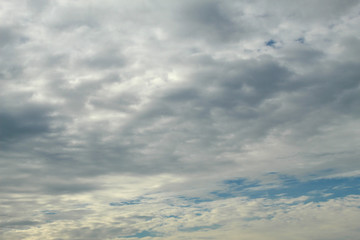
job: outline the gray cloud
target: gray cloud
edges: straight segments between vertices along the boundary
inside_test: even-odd
[[[1,33],[0,42],[0,47],[3,48],[4,48],[10,45],[14,44],[14,42],[19,41],[21,35],[15,30],[14,30],[12,26],[2,26],[0,29],[0,35]]]
[[[226,7],[226,2],[221,3],[214,1],[199,1],[187,4],[178,13],[176,21],[180,22],[179,27],[179,33],[186,38],[192,38],[195,36],[202,40],[212,43],[213,42],[219,42],[238,41],[245,32],[246,35],[246,29],[242,26],[234,22],[231,18],[232,16],[228,14]]]
[[[212,199],[220,184],[229,179],[244,178],[259,183],[258,187],[265,188],[275,184],[268,173],[274,172],[305,181],[315,178],[332,178],[336,176],[355,176],[359,174],[358,122],[360,101],[358,17],[359,1],[308,1],[296,3],[285,1],[227,1],[135,2],[106,0],[101,2],[91,1],[63,2],[25,1],[21,4],[7,3],[0,10],[0,80],[2,85],[0,111],[0,205],[6,209],[0,224],[6,231],[0,230],[2,239],[25,239],[33,233],[35,238],[72,239],[91,239],[146,235],[155,239],[179,239],[188,237],[186,230],[192,233],[195,239],[224,236],[223,228],[232,229],[228,239],[250,230],[244,226],[254,226],[267,232],[266,227],[286,223],[286,219],[302,219],[297,207],[313,211],[312,205],[301,205],[303,200],[296,200],[293,208],[270,199],[255,200],[238,197]],[[334,212],[335,204],[349,205],[357,199],[344,198],[326,202],[321,210],[323,222],[333,224],[325,212]],[[240,212],[254,211],[258,214],[236,217],[233,213],[237,211],[235,206],[244,207]],[[108,204],[135,200],[144,199],[139,204],[114,206]],[[243,239],[261,239],[260,235],[247,232]],[[355,223],[360,218],[355,213],[348,213]],[[308,238],[327,239],[324,233],[317,235]],[[276,41],[272,47],[265,45],[270,40]],[[272,204],[273,210],[265,209],[266,204]],[[337,225],[340,232],[348,227]],[[46,229],[40,233],[36,226]],[[272,214],[274,220],[264,217]],[[55,214],[43,214],[48,210]]]
[[[29,227],[39,225],[39,222],[24,220],[20,220],[18,221],[14,221],[3,223],[1,225],[2,228],[7,228],[22,229],[31,228]]]
[[[25,109],[20,109],[15,112],[1,112],[0,115],[1,126],[0,133],[1,143],[7,143],[21,140],[21,139],[46,133],[50,131],[50,123],[49,110],[45,108],[36,106],[34,107],[29,107]]]

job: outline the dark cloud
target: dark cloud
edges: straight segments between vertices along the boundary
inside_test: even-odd
[[[25,220],[21,220],[17,221],[13,221],[2,223],[0,225],[1,227],[7,229],[5,228],[20,229],[27,229],[33,226],[39,225],[40,223],[40,222]]]
[[[0,137],[2,144],[7,143],[21,140],[21,139],[39,135],[46,133],[50,131],[50,121],[51,119],[49,115],[51,113],[48,108],[38,107],[30,107],[14,112],[0,112],[0,120],[1,124],[0,133]]]
[[[28,8],[34,11],[35,14],[38,14],[45,10],[49,6],[49,2],[45,0],[27,0],[26,3]]]
[[[115,67],[120,68],[124,66],[126,62],[124,57],[121,57],[121,55],[117,53],[116,48],[115,50],[111,49],[104,51],[87,57],[81,61],[84,65],[90,68],[101,69],[106,69]]]
[[[238,41],[241,36],[246,30],[240,25],[235,23],[231,18],[232,16],[227,13],[226,8],[226,2],[221,3],[214,1],[198,1],[190,4],[186,4],[180,12],[177,20],[180,22],[179,29],[184,37],[191,38],[196,36],[200,39],[209,42]]]
[[[63,6],[59,6],[54,9],[54,13],[50,21],[51,25],[56,28],[62,31],[72,31],[78,28],[83,27],[96,28],[99,23],[98,18],[93,14],[90,3],[85,6],[72,6],[65,4]]]
[[[20,34],[15,30],[14,30],[12,26],[1,26],[0,29],[0,47],[3,48],[4,48],[15,43],[16,41],[20,40]]]
[[[315,64],[322,59],[325,55],[324,53],[318,50],[313,49],[307,46],[300,46],[302,47],[295,46],[297,47],[286,49],[285,48],[282,52],[284,55],[284,60],[288,62],[292,62],[295,64],[302,66],[307,66]]]
[[[45,189],[44,189],[46,193],[53,195],[72,194],[84,192],[88,192],[96,189],[96,187],[92,185],[88,184],[71,183],[70,181],[67,183],[60,183],[62,182],[56,183],[45,183]]]
[[[21,33],[22,31],[21,27],[12,25],[2,25],[0,28],[0,49],[2,57],[0,60],[0,80],[5,84],[7,83],[4,81],[14,81],[18,79],[22,75],[24,67],[23,62],[19,61],[20,59],[20,53],[17,48],[22,45],[28,41],[28,39],[25,35]]]
[[[301,21],[304,23],[320,22],[333,21],[345,14],[357,5],[360,3],[355,0],[342,1],[334,0],[329,1],[323,0],[314,2],[309,0],[301,2],[295,3],[291,3],[287,1],[279,1],[274,4],[267,1],[259,0],[261,1],[255,1],[259,4],[262,4],[266,10],[270,13],[289,20]]]

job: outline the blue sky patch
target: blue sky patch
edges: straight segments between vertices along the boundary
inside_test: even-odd
[[[137,233],[133,235],[124,236],[120,236],[117,238],[138,238],[153,237],[157,237],[159,236],[157,232],[146,231],[142,231],[142,232]]]
[[[54,211],[49,210],[46,210],[42,211],[43,214],[48,215],[54,215],[58,214]]]
[[[221,198],[225,198],[239,196],[245,196],[251,198],[268,198],[272,199],[285,197],[292,198],[303,196],[307,196],[310,198],[306,201],[320,202],[318,201],[326,201],[334,198],[345,197],[349,195],[360,195],[360,177],[339,178],[323,179],[318,179],[306,181],[301,181],[294,177],[280,174],[276,174],[281,182],[281,185],[276,187],[261,189],[261,185],[260,182],[249,182],[242,178],[238,179],[224,181],[228,188],[226,191],[221,191],[213,192],[211,193]]]
[[[302,44],[306,43],[305,42],[305,39],[303,37],[299,37],[301,38],[296,39],[296,41]]]
[[[214,225],[204,226],[200,226],[184,228],[179,228],[179,231],[188,232],[194,232],[204,230],[212,230],[217,229],[221,227],[221,225],[217,224],[212,224]]]
[[[135,199],[133,200],[126,201],[120,202],[112,202],[108,204],[111,206],[119,206],[134,205],[139,204],[141,203],[141,199]]]
[[[174,215],[167,215],[169,216],[165,216],[165,218],[174,218],[178,219],[181,217]]]
[[[197,203],[210,202],[214,200],[210,198],[204,198],[194,197],[190,197],[180,196],[179,198],[187,201],[192,203],[199,204]]]
[[[265,45],[271,47],[275,47],[276,41],[272,39],[268,40],[270,41],[265,42]]]

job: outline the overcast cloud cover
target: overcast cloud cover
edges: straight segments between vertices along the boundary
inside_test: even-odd
[[[113,0],[1,0],[0,8],[0,238],[4,240],[54,239],[58,240],[139,239],[322,240],[359,239],[360,230],[360,0],[306,0],[300,1],[278,0],[207,1],[199,0],[172,1],[158,0],[117,1]]]

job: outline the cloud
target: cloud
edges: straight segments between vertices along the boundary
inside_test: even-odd
[[[14,114],[4,112],[0,114],[0,118],[2,123],[0,132],[1,132],[0,138],[1,136],[2,141],[6,142],[11,141],[22,139],[28,136],[41,134],[49,131],[48,122],[47,117],[42,109],[30,108],[31,109],[24,110],[18,114],[14,113]]]
[[[355,224],[359,219],[359,116],[360,87],[358,26],[360,22],[358,1],[308,1],[296,3],[262,1],[137,1],[30,1],[20,0],[15,2],[5,1],[0,10],[0,80],[2,90],[0,94],[0,194],[2,214],[0,235],[2,239],[105,239],[109,238],[184,239],[237,239],[240,235],[245,239],[339,239],[346,237],[355,238],[359,233]],[[333,218],[341,214],[344,218]]]

